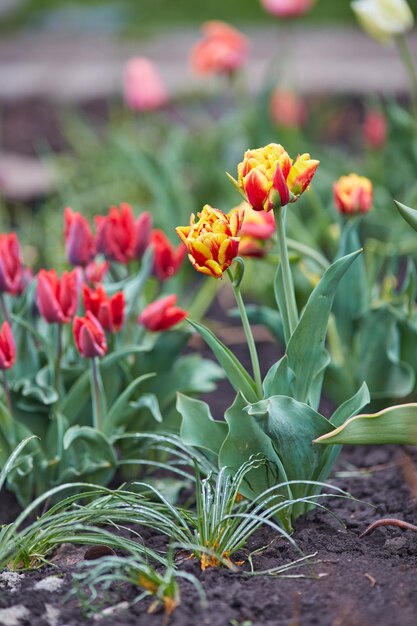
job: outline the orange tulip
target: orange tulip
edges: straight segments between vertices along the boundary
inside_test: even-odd
[[[245,62],[247,57],[248,41],[246,37],[236,29],[225,23],[220,21],[208,21],[203,26],[203,39],[196,44],[191,53],[191,66],[196,73],[203,74],[231,74],[240,68]]]
[[[243,210],[239,209],[228,215],[206,204],[201,212],[197,214],[198,221],[196,222],[194,213],[190,219],[190,226],[177,227],[176,232],[187,248],[189,260],[197,271],[207,275],[219,278],[230,265],[238,253],[239,243],[239,233],[243,219]]]
[[[290,202],[295,202],[307,188],[311,181],[319,164],[319,161],[310,159],[310,154],[303,154],[297,157],[294,163],[281,144],[271,143],[265,147],[247,151],[244,156],[244,160],[238,165],[238,179],[235,184],[246,196],[249,203],[255,211],[268,211],[284,206]]]
[[[372,182],[367,178],[353,173],[346,176],[342,176],[334,184],[333,190],[334,192],[334,201],[337,208],[342,214],[349,214],[366,213],[370,211],[372,207],[373,193]]]

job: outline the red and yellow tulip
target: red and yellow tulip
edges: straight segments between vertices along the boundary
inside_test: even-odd
[[[225,270],[230,267],[233,260],[238,255],[239,241],[239,234],[243,219],[244,211],[240,209],[234,211],[227,215],[221,211],[206,204],[201,212],[197,214],[198,222],[194,214],[191,215],[189,226],[177,227],[176,232],[187,248],[189,260],[197,271],[216,278],[220,278]]]
[[[295,202],[307,188],[311,181],[320,162],[312,159],[308,153],[300,155],[293,161],[285,150],[282,145],[272,143],[262,148],[249,150],[244,154],[244,159],[238,166],[238,175],[237,186],[243,192],[253,209],[259,211],[269,211],[284,206],[290,202]]]
[[[334,184],[333,188],[335,205],[341,214],[351,214],[366,213],[370,211],[372,207],[373,195],[373,187],[371,181],[365,177],[352,173],[347,176],[342,176]]]

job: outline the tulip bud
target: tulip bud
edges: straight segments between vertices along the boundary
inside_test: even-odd
[[[0,370],[4,370],[9,369],[13,366],[16,360],[16,350],[15,343],[11,329],[9,324],[6,320],[2,325],[0,331]]]
[[[151,233],[150,242],[154,251],[153,268],[153,272],[159,280],[163,281],[166,280],[172,276],[179,270],[186,253],[186,248],[181,244],[176,248],[174,248],[162,230],[155,230]]]
[[[71,208],[67,207],[64,212],[65,228],[64,233],[66,248],[66,253],[69,263],[78,266],[86,266],[94,258],[95,252],[95,244],[89,223],[79,212],[73,212]]]
[[[134,258],[140,259],[143,255],[150,242],[150,238],[152,229],[152,217],[149,212],[145,211],[138,218],[135,222],[135,235]]]
[[[217,209],[213,208],[209,205],[205,205],[201,213],[196,214],[199,220],[195,223],[195,214],[190,215],[190,226],[176,227],[177,234],[185,244],[188,252],[188,258],[196,270],[207,275],[219,278],[230,265],[238,253],[240,228],[243,220],[243,210],[237,210],[228,215]]]
[[[6,292],[12,295],[18,294],[21,287],[22,279],[22,267],[20,247],[18,239],[15,233],[0,234],[0,293]]]
[[[107,216],[96,216],[95,221],[97,233],[96,238],[96,243],[97,251],[101,253],[109,260],[127,264],[134,256],[136,234],[134,217],[132,207],[126,203],[122,203],[120,207],[112,206]]]
[[[124,74],[124,98],[126,106],[135,111],[149,111],[157,109],[168,103],[168,94],[155,65],[149,59],[142,57],[137,57],[129,60],[126,66]]]
[[[388,43],[396,36],[403,34],[410,30],[414,24],[414,19],[413,14],[406,0],[355,0],[350,4],[360,24],[370,37],[383,44]]]
[[[85,310],[91,312],[100,323],[104,330],[111,332],[116,332],[120,330],[124,322],[125,306],[125,297],[122,291],[116,292],[111,298],[107,295],[103,287],[100,285],[94,290],[83,284],[83,302]]]
[[[350,175],[341,177],[334,184],[334,201],[337,208],[342,214],[351,214],[366,213],[370,211],[372,207],[373,193],[373,189],[371,181],[368,178],[351,173]]]
[[[37,282],[37,302],[40,313],[48,323],[69,323],[75,314],[78,304],[78,271],[75,269],[70,272],[64,272],[60,280],[54,268],[48,271],[43,269],[38,273]]]
[[[83,358],[87,358],[102,357],[107,351],[107,346],[105,334],[103,328],[100,323],[90,311],[88,311],[84,317],[74,317],[73,334],[77,349]]]
[[[248,49],[248,41],[246,37],[236,29],[225,23],[220,21],[208,21],[203,26],[203,39],[196,44],[191,53],[191,66],[196,73],[203,74],[224,74],[231,75],[237,70],[246,62]]]
[[[167,330],[182,321],[187,315],[187,311],[183,310],[175,305],[176,304],[177,296],[173,294],[162,298],[153,302],[146,307],[138,317],[138,322],[144,326],[149,330],[155,332]]]

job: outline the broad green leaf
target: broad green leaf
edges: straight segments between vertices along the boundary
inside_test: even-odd
[[[404,220],[417,232],[417,210],[407,206],[395,200],[394,199],[394,203],[398,211]]]
[[[148,410],[153,419],[160,423],[164,422],[162,416],[158,399],[156,395],[152,393],[143,393],[136,401],[131,403],[131,407],[135,410],[139,410],[144,408]]]
[[[329,432],[332,428],[331,424],[321,415],[306,404],[298,402],[292,398],[283,396],[274,396],[270,398],[249,406],[245,409],[256,421],[259,426],[271,440],[276,454],[278,455],[285,469],[288,480],[313,480],[317,470],[321,463],[321,451],[312,445],[312,440]],[[305,485],[293,485],[292,490],[295,497],[300,497],[305,494],[306,489]]]
[[[60,477],[60,482],[64,482],[81,479],[86,480],[102,485],[108,484],[114,475],[117,465],[117,459],[112,445],[102,433],[93,428],[84,426],[73,426],[65,433],[64,440],[64,455]]]
[[[337,330],[344,344],[350,346],[354,330],[354,322],[361,317],[368,307],[368,290],[365,265],[363,255],[361,255],[340,281],[337,291],[334,298],[333,309],[336,321]],[[337,258],[341,258],[358,250],[361,246],[357,231],[358,226],[358,222],[354,221],[348,223],[342,230]]]
[[[360,250],[334,262],[326,271],[319,283],[310,296],[296,328],[290,340],[287,348],[288,364],[290,369],[295,373],[294,390],[294,396],[297,401],[304,402],[308,399],[311,385],[316,377],[328,365],[328,356],[325,344],[327,325],[335,293],[340,281],[351,265],[361,252]]]
[[[360,410],[370,402],[370,397],[369,390],[366,383],[364,382],[356,394],[341,405],[336,409],[330,418],[330,422],[333,426],[337,427],[343,424],[348,419],[355,415]]]
[[[263,382],[264,396],[265,400],[271,396],[280,395],[291,396],[291,390],[294,377],[294,373],[288,368],[288,359],[285,354],[279,361],[272,366],[267,373]]]
[[[272,486],[287,480],[286,472],[271,440],[245,408],[247,404],[243,397],[239,393],[233,404],[225,413],[225,417],[228,427],[228,433],[219,453],[219,467],[229,467],[236,470],[253,455],[263,454],[268,463],[250,472],[239,491],[248,498],[253,498]],[[289,507],[280,521],[286,529],[291,529],[291,512]],[[282,498],[292,498],[290,486],[282,489]]]
[[[195,328],[213,352],[220,364],[223,368],[230,383],[236,392],[240,393],[246,398],[248,402],[254,402],[259,399],[257,397],[255,383],[238,359],[235,356],[210,330],[201,324],[188,319],[189,323]]]
[[[204,402],[196,399],[190,398],[178,392],[177,397],[177,409],[182,416],[182,420],[180,433],[181,439],[187,444],[202,449],[207,450],[217,456],[227,434],[228,429],[226,423],[214,420],[211,414],[209,406]]]
[[[417,445],[417,402],[390,407],[374,414],[361,414],[353,417],[336,429],[315,439],[314,443],[329,444],[375,445],[390,444]]]
[[[373,398],[402,398],[411,393],[415,383],[415,374],[411,365],[401,360],[401,338],[396,313],[388,306],[384,306],[369,312],[362,320],[358,334],[359,353],[358,358],[357,374],[360,380],[366,380]]]
[[[133,393],[145,380],[155,376],[155,373],[151,373],[140,376],[130,383],[117,399],[105,416],[104,425],[104,430],[107,435],[111,436],[120,419],[123,420],[123,412]]]

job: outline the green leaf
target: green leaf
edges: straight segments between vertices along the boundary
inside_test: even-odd
[[[102,433],[93,428],[85,426],[81,427],[77,426],[73,426],[65,433],[64,440],[64,456],[62,464],[62,470],[60,474],[60,482],[64,482],[81,479],[101,485],[105,485],[109,483],[113,477],[117,466],[117,459],[112,445]]]
[[[361,414],[353,417],[336,429],[315,439],[314,443],[329,444],[375,445],[390,444],[417,445],[417,403],[412,403],[390,407],[374,414]]]
[[[370,397],[369,390],[366,383],[364,382],[356,394],[337,408],[330,418],[330,422],[333,426],[337,427],[344,423],[348,419],[354,415],[370,402]]]
[[[155,373],[149,373],[138,377],[128,385],[128,386],[117,399],[105,416],[104,425],[104,432],[110,437],[117,426],[120,419],[123,420],[123,413],[131,396],[138,387],[146,380],[155,376]]]
[[[265,326],[271,333],[276,340],[280,343],[284,342],[285,339],[284,334],[283,324],[280,313],[276,310],[270,307],[263,305],[248,305],[245,306],[248,318],[251,322]],[[234,309],[231,313],[231,317],[238,317],[239,315],[238,309]]]
[[[219,452],[219,466],[231,468],[237,470],[254,455],[262,454],[269,462],[251,471],[246,477],[240,488],[240,493],[249,498],[253,498],[260,494],[267,489],[287,480],[287,476],[283,465],[269,437],[258,424],[256,420],[249,414],[245,408],[247,404],[243,397],[239,393],[233,404],[225,413],[225,417],[228,427],[228,434]],[[291,511],[288,507],[280,520],[284,528],[291,530]],[[289,485],[282,489],[282,498],[292,498],[292,493]]]
[[[163,418],[161,412],[158,399],[154,393],[143,393],[139,399],[131,403],[131,407],[136,410],[146,408],[154,419],[159,423],[163,423]]]
[[[288,358],[285,354],[279,361],[272,366],[267,373],[263,382],[264,394],[264,398],[269,398],[270,396],[279,395],[291,396],[292,395],[291,391],[294,378],[294,372],[291,371],[288,366]]]
[[[335,293],[340,281],[353,262],[361,254],[360,250],[334,262],[326,271],[319,283],[311,294],[297,326],[290,340],[287,348],[288,364],[290,369],[295,373],[294,390],[294,396],[296,400],[303,402],[307,401],[313,382],[319,374],[327,365],[329,361],[325,343],[328,321]]]
[[[217,457],[220,449],[224,442],[228,429],[226,423],[214,420],[211,414],[209,406],[204,402],[196,399],[190,398],[178,392],[177,397],[177,409],[182,416],[182,420],[180,434],[182,440],[187,444],[211,452]]]
[[[213,352],[220,364],[223,368],[230,383],[236,392],[240,393],[246,398],[248,402],[256,402],[257,398],[255,382],[232,352],[207,328],[201,324],[188,319],[188,322],[195,328]]]
[[[336,321],[338,332],[345,345],[350,346],[354,331],[354,322],[362,316],[368,307],[368,290],[365,265],[363,256],[361,256],[340,281],[334,300],[333,309]],[[358,225],[358,221],[354,221],[347,224],[342,231],[337,258],[340,258],[358,250],[361,246],[357,231]]]
[[[398,211],[403,219],[417,232],[417,210],[407,206],[395,200],[394,199],[394,203]]]
[[[0,473],[0,493],[9,473],[12,469],[22,450],[27,445],[30,440],[37,438],[33,435],[27,437],[18,444],[9,457],[3,466]]]

